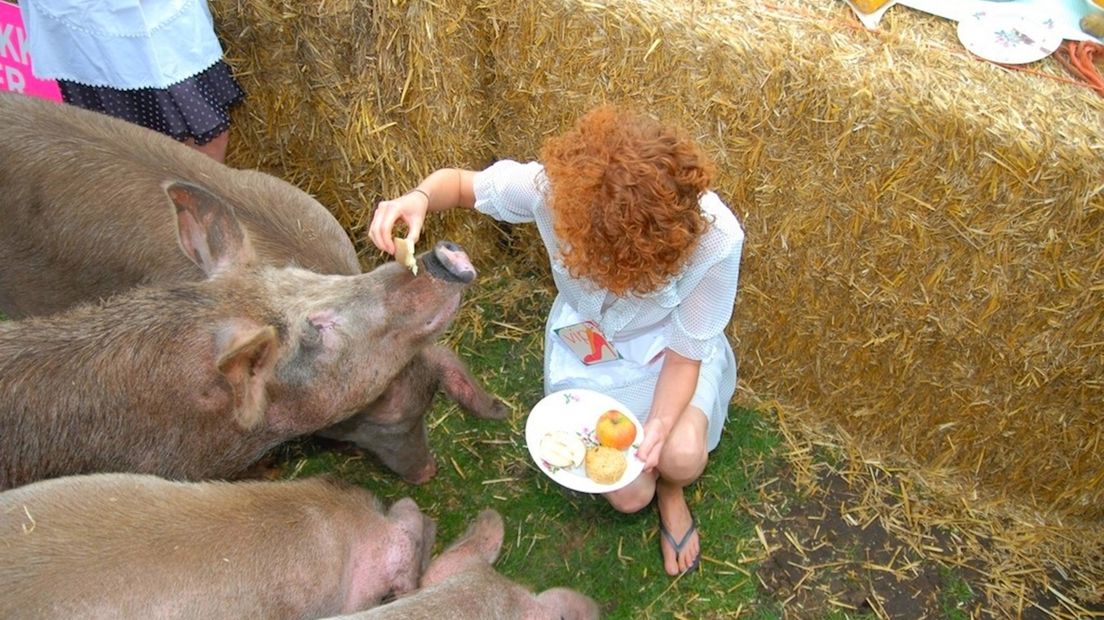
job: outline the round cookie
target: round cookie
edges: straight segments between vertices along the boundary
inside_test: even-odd
[[[587,449],[585,457],[585,469],[587,477],[600,484],[613,484],[619,480],[627,468],[627,460],[623,452],[609,447],[599,445]]]

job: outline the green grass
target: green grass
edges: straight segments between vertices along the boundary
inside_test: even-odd
[[[502,514],[506,525],[505,542],[497,567],[504,574],[538,591],[562,585],[582,591],[599,602],[607,618],[732,618],[738,610],[757,618],[778,618],[775,603],[760,599],[751,559],[761,552],[754,523],[742,506],[758,501],[757,485],[767,478],[779,438],[754,411],[733,407],[720,444],[700,480],[686,490],[699,524],[703,547],[703,564],[697,573],[675,580],[665,574],[659,551],[657,517],[654,506],[629,516],[613,510],[603,498],[566,490],[543,475],[531,461],[524,443],[525,415],[541,397],[541,329],[520,335],[512,328],[487,329],[479,340],[464,333],[461,320],[451,334],[462,356],[490,390],[510,404],[514,412],[506,422],[471,419],[452,404],[439,399],[430,417],[431,442],[441,468],[436,478],[417,488],[402,483],[373,460],[317,450],[308,442],[293,445],[283,453],[289,475],[300,476],[329,472],[367,487],[389,502],[408,495],[438,521],[438,550],[462,532],[476,512],[489,506]],[[485,324],[539,324],[539,320],[505,315],[502,306],[487,300],[474,309]]]
[[[940,606],[943,617],[947,620],[966,620],[971,617],[968,610],[969,606],[975,599],[975,594],[969,583],[958,574],[946,567],[940,567],[939,571],[943,586],[940,592]]]
[[[433,481],[418,487],[405,484],[371,457],[323,449],[309,439],[287,443],[276,450],[288,478],[329,473],[364,486],[389,503],[407,495],[438,522],[437,551],[457,537],[480,510],[491,507],[504,516],[506,535],[497,570],[536,591],[562,585],[586,593],[602,605],[603,617],[614,619],[663,618],[744,618],[772,620],[784,617],[782,603],[759,589],[755,562],[763,553],[750,508],[763,502],[758,489],[781,472],[781,436],[764,414],[732,406],[722,439],[700,481],[687,489],[689,503],[699,522],[703,548],[703,564],[696,574],[674,579],[664,573],[658,545],[657,515],[653,507],[628,516],[614,511],[602,498],[563,489],[542,474],[530,460],[524,442],[525,415],[542,396],[542,315],[551,300],[546,290],[507,276],[484,286],[468,301],[447,340],[460,353],[487,388],[512,406],[513,413],[505,422],[470,419],[453,404],[438,398],[430,417],[430,439],[441,469]],[[940,611],[947,620],[966,619],[979,594],[954,570],[941,566]],[[824,608],[824,618],[866,619],[869,615]],[[844,457],[830,450],[816,450],[815,461],[828,464]]]

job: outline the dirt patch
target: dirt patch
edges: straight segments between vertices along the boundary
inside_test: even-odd
[[[762,590],[781,604],[784,618],[819,620],[834,617],[852,617],[930,619],[978,617],[981,605],[976,582],[971,584],[970,571],[943,566],[924,557],[917,545],[940,546],[940,532],[917,537],[914,533],[904,536],[893,530],[865,498],[858,495],[839,474],[829,473],[817,483],[817,491],[804,497],[797,493],[785,471],[773,484],[773,498],[784,498],[781,507],[775,502],[765,512],[761,526],[763,542],[770,552],[757,571]]]
[[[1051,570],[1047,577],[1048,586],[1026,590],[1012,612],[988,600],[987,576],[998,572],[968,551],[961,535],[939,528],[922,528],[907,521],[908,506],[885,503],[890,494],[869,492],[872,487],[894,488],[898,482],[886,471],[869,472],[862,485],[851,485],[843,475],[825,468],[811,486],[815,491],[800,493],[791,470],[783,470],[763,489],[768,500],[759,514],[762,543],[769,552],[756,571],[762,591],[780,605],[783,617],[798,620],[822,620],[826,618],[959,619],[1014,617],[1023,620],[1081,618],[1104,618],[1104,605],[1095,600],[1070,603],[1070,596],[1054,594],[1077,592],[1077,582]],[[973,542],[984,550],[990,543],[973,536]]]

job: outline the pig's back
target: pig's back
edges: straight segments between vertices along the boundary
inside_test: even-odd
[[[315,617],[340,609],[340,597],[326,596],[342,581],[349,542],[343,538],[348,527],[365,526],[355,515],[373,512],[372,502],[330,487],[322,481],[234,483],[178,483],[151,476],[124,474],[97,474],[48,480],[0,493],[0,617],[295,617],[305,612]],[[327,558],[329,562],[310,562],[315,557]],[[309,567],[309,576],[298,569]]]
[[[204,274],[179,251],[175,230],[175,212],[163,188],[172,181],[186,181],[205,187],[234,208],[261,260],[274,265],[292,264],[329,275],[360,273],[354,247],[339,223],[320,203],[294,186],[264,172],[231,169],[162,134],[99,113],[7,93],[0,93],[0,117],[5,118],[5,137],[0,144],[0,307],[11,317],[53,313],[79,302],[103,298],[137,285],[199,280]]]
[[[326,620],[438,620],[444,618],[452,620],[515,620],[519,618],[528,618],[544,620],[536,606],[531,593],[497,573],[489,566],[480,566],[455,575],[442,582],[422,589],[384,605],[359,612],[330,618]]]

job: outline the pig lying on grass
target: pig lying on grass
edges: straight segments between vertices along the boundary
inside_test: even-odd
[[[365,609],[380,603],[384,597],[413,590],[433,550],[435,523],[421,513],[412,499],[397,500],[386,513],[380,501],[364,489],[322,478],[285,482],[191,483],[171,482],[152,476],[128,474],[100,474],[52,479],[0,493],[0,618],[59,618],[304,619]]]
[[[355,250],[342,226],[318,201],[292,185],[266,173],[228,168],[160,133],[83,109],[0,92],[0,116],[6,124],[0,144],[0,310],[10,318],[46,315],[115,295],[141,285],[170,286],[205,279],[205,267],[181,252],[168,192],[179,200],[222,203],[235,214],[241,230],[238,244],[249,247],[250,262],[277,267],[295,266],[325,274],[351,276],[361,273]],[[389,266],[376,276],[371,301],[338,294],[349,280],[313,278],[301,291],[286,276],[256,295],[265,298],[260,306],[250,299],[220,301],[224,306],[239,303],[274,327],[282,343],[280,353],[308,357],[309,338],[319,338],[315,358],[345,365],[347,378],[337,371],[322,377],[286,357],[279,358],[285,383],[273,386],[270,398],[282,402],[296,393],[312,392],[314,398],[302,401],[304,420],[279,422],[267,444],[321,428],[318,422],[346,420],[324,435],[351,441],[374,454],[408,482],[420,483],[432,478],[437,468],[426,437],[424,417],[438,388],[476,416],[501,419],[509,413],[506,405],[487,394],[455,355],[426,337],[399,338],[401,332],[433,312],[441,319],[453,315],[455,306],[444,292],[411,294],[405,275]],[[41,323],[55,351],[35,359],[76,371],[59,359],[77,354],[100,365],[132,353],[119,347],[122,338],[174,338],[185,333],[197,338],[196,325],[209,318],[231,322],[226,313],[198,312],[168,299],[161,302],[173,306],[163,314],[176,325],[139,327],[124,309],[114,311],[121,331],[99,337],[113,339],[101,356],[75,346],[93,335],[74,318],[68,323],[74,345],[66,345],[57,324]],[[191,417],[184,403],[220,397],[216,392],[189,392],[213,352],[184,351],[166,346],[166,354],[191,357],[172,372],[146,371],[163,366],[150,346],[137,346],[134,363],[123,364],[100,389],[114,390],[121,381],[180,402],[150,415]],[[28,378],[29,384],[75,403],[84,397],[58,379]],[[356,304],[360,315],[379,313],[377,332],[351,332],[344,327],[366,321],[342,315]],[[100,434],[90,419],[75,422],[60,436]],[[164,427],[167,451],[186,427],[174,422]],[[128,411],[159,404],[120,396],[118,406]],[[246,336],[219,327],[222,349]],[[246,441],[233,463],[253,458],[257,442]],[[126,415],[119,419],[105,406],[99,415],[112,424],[132,424]],[[368,402],[393,376],[398,378],[376,404]],[[235,386],[235,397],[245,398],[261,390],[247,390],[240,380]],[[297,338],[304,355],[282,350]],[[15,335],[11,348],[33,337],[25,332]],[[430,329],[412,328],[416,333],[440,333],[443,324]],[[230,466],[211,465],[210,472],[225,472]],[[158,444],[155,432],[146,436],[146,443]],[[409,363],[399,371],[390,358]],[[42,401],[25,400],[28,406],[42,408]],[[316,293],[331,298],[329,302],[310,298]],[[139,471],[156,471],[148,461]],[[144,374],[157,383],[140,384]],[[446,248],[464,264],[468,259]],[[330,392],[334,402],[320,402]]]
[[[344,615],[330,620],[371,620],[378,619],[433,620],[444,618],[455,620],[583,620],[599,618],[599,608],[592,599],[571,589],[555,588],[536,594],[497,573],[493,567],[503,543],[504,529],[502,518],[496,511],[487,509],[479,514],[466,533],[432,561],[422,578],[418,590],[393,602],[357,613]]]
[[[201,188],[177,185],[168,187],[176,209],[181,249],[209,279],[167,287],[138,287],[95,305],[84,305],[56,315],[0,323],[0,489],[60,475],[109,471],[148,473],[181,480],[232,476],[258,460],[269,449],[290,438],[319,431],[353,415],[371,416],[370,406],[449,324],[475,271],[463,250],[444,242],[421,256],[418,277],[393,262],[361,276],[327,276],[296,268],[258,264],[251,245],[230,208]]]

